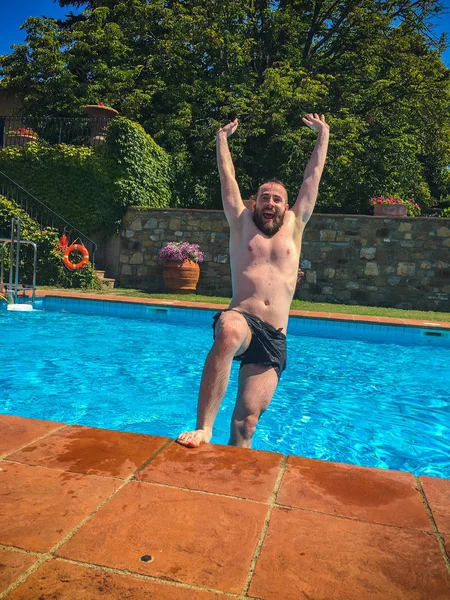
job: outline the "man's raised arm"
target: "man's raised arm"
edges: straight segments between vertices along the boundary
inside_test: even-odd
[[[226,217],[230,225],[237,220],[240,215],[245,209],[235,177],[235,171],[228,145],[228,137],[234,133],[238,126],[238,120],[236,119],[222,128],[217,132],[216,141],[217,160],[221,184],[221,188],[223,205]]]
[[[302,224],[306,224],[310,217],[314,209],[317,198],[319,185],[325,163],[327,153],[329,137],[329,125],[327,124],[323,115],[320,116],[316,113],[311,113],[302,119],[306,125],[318,132],[316,144],[309,162],[305,170],[303,182],[296,201],[292,209],[297,218]]]

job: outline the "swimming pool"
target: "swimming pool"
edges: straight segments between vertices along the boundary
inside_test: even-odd
[[[129,318],[64,312],[40,311],[25,313],[0,312],[0,413],[172,437],[195,426],[196,402],[204,360],[212,342],[211,311],[180,311],[155,307],[129,307]],[[283,375],[272,403],[258,426],[253,448],[353,464],[403,470],[441,477],[450,477],[450,405],[448,392],[450,385],[450,346],[366,342],[361,327],[355,339],[336,339],[288,333],[288,369]],[[238,364],[234,363],[229,387],[218,416],[212,442],[227,444],[230,420],[237,389]],[[80,299],[77,311],[93,312],[93,304]],[[392,328],[385,327],[384,339],[388,341]],[[138,310],[145,311],[146,319],[136,318]],[[49,302],[47,308],[59,309]]]

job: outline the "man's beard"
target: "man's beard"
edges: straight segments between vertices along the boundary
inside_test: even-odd
[[[262,215],[262,211],[254,211],[253,216],[253,220],[255,224],[264,234],[268,236],[272,236],[276,234],[280,229],[283,224],[284,220],[285,212],[280,215],[276,213],[274,217],[271,221],[264,222]]]

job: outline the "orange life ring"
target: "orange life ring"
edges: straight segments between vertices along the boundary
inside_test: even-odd
[[[64,264],[68,269],[73,271],[82,269],[89,261],[89,253],[85,246],[81,244],[73,244],[65,248],[63,259]],[[70,253],[76,250],[79,251],[83,256],[82,260],[78,263],[72,263],[69,259]]]

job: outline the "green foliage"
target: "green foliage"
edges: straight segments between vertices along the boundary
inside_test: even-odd
[[[450,86],[449,72],[440,59],[446,40],[434,38],[430,19],[443,10],[439,0],[397,0],[353,2],[274,0],[207,2],[200,0],[88,0],[58,0],[61,6],[88,6],[80,16],[69,15],[63,23],[31,17],[24,25],[28,37],[11,54],[0,57],[1,86],[18,94],[28,114],[78,114],[82,105],[102,100],[141,124],[171,156],[173,206],[217,208],[221,205],[214,146],[215,133],[219,125],[238,115],[241,125],[230,142],[243,197],[253,192],[263,180],[276,176],[287,183],[291,197],[297,193],[316,135],[304,126],[300,117],[308,112],[325,112],[331,125],[329,156],[320,190],[317,210],[369,213],[368,199],[394,189],[403,197],[414,197],[423,207],[450,195]],[[124,202],[140,194],[126,164],[115,187]],[[154,192],[145,188],[146,197]]]
[[[22,210],[13,202],[0,195],[0,238],[11,238],[11,219],[19,217],[21,221],[21,238],[35,242],[37,246],[37,283],[41,285],[54,285],[69,288],[81,288],[100,289],[100,284],[90,262],[78,271],[69,271],[63,265],[63,253],[58,247],[59,235],[57,231],[50,229],[41,230],[38,224],[29,217],[27,213]],[[33,267],[33,251],[31,246],[21,245],[20,254],[20,283],[31,284]],[[5,253],[5,273],[9,273],[9,245]]]
[[[443,209],[440,215],[438,216],[446,218],[450,218],[450,207],[446,207],[448,208]]]
[[[43,143],[31,143],[24,146],[10,146],[0,150],[0,169],[73,225],[87,234],[102,230],[117,229],[128,206],[138,204],[148,207],[163,207],[170,203],[170,173],[168,156],[140,126],[124,118],[117,118],[112,121],[108,131],[106,144],[101,147],[85,147],[65,145],[50,145]]]
[[[166,152],[156,144],[141,126],[122,117],[118,117],[112,122],[108,132],[107,143],[107,155],[110,161],[116,164],[117,173],[114,179],[114,195],[118,203],[124,208],[137,204],[148,207],[167,207],[171,198],[170,182],[171,174],[169,166],[169,158]]]

